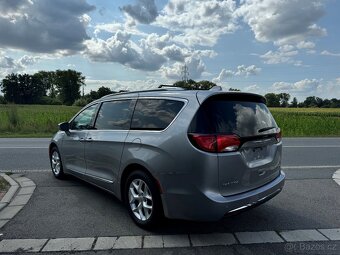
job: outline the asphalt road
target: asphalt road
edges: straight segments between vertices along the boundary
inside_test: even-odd
[[[0,139],[0,171],[17,170],[28,170],[23,173],[37,184],[37,188],[30,201],[18,215],[1,229],[1,239],[28,238],[48,238],[135,235],[174,234],[224,232],[309,229],[322,228],[340,228],[340,187],[331,178],[333,173],[340,168],[340,138],[286,138],[283,142],[283,168],[287,175],[287,180],[284,190],[276,197],[263,205],[238,215],[225,218],[218,222],[207,223],[172,220],[165,220],[163,225],[151,232],[143,230],[135,226],[130,219],[124,206],[111,195],[83,182],[71,177],[63,181],[55,179],[49,171],[38,172],[34,170],[45,170],[49,169],[48,155],[47,150],[49,139]],[[220,247],[181,249],[166,249],[161,252],[185,254],[250,254],[285,254],[284,246],[280,244],[264,244],[260,245],[238,245],[231,247]],[[321,253],[324,254],[340,254],[340,242],[335,242],[337,248],[336,253]],[[138,253],[159,254],[154,250],[136,252]],[[119,251],[119,254],[130,253],[127,251]],[[319,253],[307,252],[307,254],[321,254]]]
[[[282,166],[291,168],[294,167],[322,166],[326,167],[328,166],[340,168],[340,138],[285,138],[283,141],[283,159]],[[48,148],[50,138],[0,138],[0,171],[9,170],[42,170],[49,169]]]

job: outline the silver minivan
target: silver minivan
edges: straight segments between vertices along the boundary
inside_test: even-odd
[[[263,97],[255,94],[236,92],[224,92],[217,88],[209,90],[185,90],[173,87],[154,90],[118,93],[106,96],[87,105],[74,116],[70,121],[59,124],[59,130],[50,141],[49,152],[52,171],[55,177],[61,179],[67,174],[73,175],[111,192],[126,204],[130,215],[137,225],[144,227],[152,226],[164,216],[173,219],[185,219],[203,221],[215,221],[221,219],[224,215],[243,210],[264,202],[278,194],[283,189],[285,176],[281,169],[281,157],[282,151],[281,132],[266,105]]]

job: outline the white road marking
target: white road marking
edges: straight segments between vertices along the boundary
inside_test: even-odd
[[[22,146],[18,147],[14,147],[10,146],[12,147],[0,147],[0,149],[48,149],[48,147],[28,147]]]
[[[283,145],[283,148],[340,148],[340,145]],[[0,145],[0,149],[48,149],[48,147],[44,146],[45,147],[40,146],[36,146],[32,147],[28,146],[17,146],[1,147]]]
[[[340,146],[338,145],[295,145],[297,146],[293,145],[286,145],[288,146],[283,146],[283,148],[340,148]]]
[[[4,169],[0,169],[0,173],[24,173],[29,172],[33,173],[42,172],[49,172],[52,170],[48,169],[20,169],[12,170]]]
[[[321,165],[317,166],[283,166],[280,168],[285,169],[308,169],[313,168],[311,169],[316,169],[321,168],[319,169],[326,168],[339,168],[340,166],[340,165]]]

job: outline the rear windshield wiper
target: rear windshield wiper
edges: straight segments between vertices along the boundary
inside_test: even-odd
[[[263,133],[261,132],[267,131],[278,127],[271,126],[273,127],[269,127],[263,128],[258,130],[258,133]]]

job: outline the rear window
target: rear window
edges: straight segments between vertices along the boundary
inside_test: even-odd
[[[219,98],[212,98],[204,102],[196,114],[190,126],[189,131],[190,133],[211,134],[235,134],[241,137],[246,137],[273,133],[276,131],[277,125],[274,119],[265,104],[261,102],[237,101],[232,101]]]
[[[131,129],[140,130],[162,130],[166,128],[173,120],[182,108],[184,104],[183,102],[179,101],[163,99],[139,99],[136,104],[136,105],[132,120]]]

